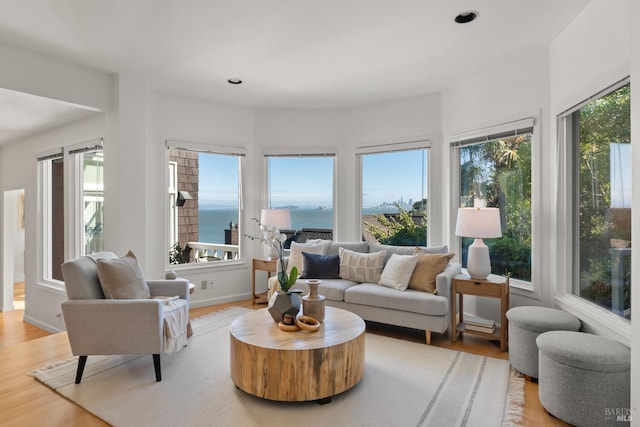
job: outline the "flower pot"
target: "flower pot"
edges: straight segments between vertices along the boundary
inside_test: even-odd
[[[300,310],[301,302],[300,296],[298,292],[293,292],[289,293],[282,291],[277,291],[272,296],[268,304],[268,310],[272,317],[274,322],[278,323],[284,320],[284,314],[290,314],[295,319]]]

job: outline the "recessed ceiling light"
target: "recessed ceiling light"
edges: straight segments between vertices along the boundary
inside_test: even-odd
[[[228,83],[232,84],[237,85],[242,83],[242,80],[237,78],[230,78],[229,80],[228,78]]]
[[[455,22],[458,23],[463,24],[471,22],[475,20],[479,15],[480,14],[476,11],[468,10],[470,11],[466,11],[459,14],[455,17]]]

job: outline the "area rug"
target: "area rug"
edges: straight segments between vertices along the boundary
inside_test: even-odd
[[[365,373],[360,383],[350,390],[334,397],[331,403],[323,405],[313,402],[294,403],[266,401],[245,393],[234,386],[229,373],[229,325],[235,318],[249,310],[235,307],[193,321],[194,336],[190,338],[188,346],[174,355],[162,355],[162,382],[155,381],[151,356],[89,356],[81,385],[74,384],[77,359],[56,363],[30,373],[39,381],[108,423],[117,426],[276,426],[300,425],[307,426],[493,426],[512,425],[520,421],[523,402],[523,381],[512,374],[508,361],[459,352],[367,333]]]

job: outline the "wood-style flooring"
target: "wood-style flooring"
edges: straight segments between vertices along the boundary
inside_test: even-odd
[[[6,313],[0,313],[0,426],[103,426],[108,425],[73,403],[65,399],[26,374],[32,370],[54,362],[67,359],[72,357],[66,333],[50,334],[21,320],[24,314],[21,309]],[[499,351],[499,342],[489,341],[467,335],[453,345],[448,336],[433,334],[432,345],[502,359],[508,359],[508,354]],[[538,384],[525,382],[525,405],[523,426],[567,426],[567,424],[546,414],[538,399]],[[420,343],[424,343],[424,332],[378,324],[368,324],[366,328],[369,332]],[[253,306],[250,300],[232,303],[191,309],[190,314],[191,319],[221,310],[230,306],[239,306],[257,309],[265,306]],[[20,292],[19,284],[16,291]]]

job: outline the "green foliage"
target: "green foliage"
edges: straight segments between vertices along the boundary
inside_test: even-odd
[[[169,261],[170,265],[181,264],[185,263],[187,262],[184,255],[184,251],[178,241],[170,248],[169,255]]]
[[[364,227],[377,241],[383,244],[402,246],[415,246],[426,245],[427,223],[425,213],[420,213],[418,221],[415,221],[411,213],[403,209],[396,205],[399,211],[397,215],[391,216],[386,216],[382,214],[376,216],[382,227],[365,222]]]
[[[281,289],[286,292],[289,292],[290,288],[294,285],[298,277],[298,271],[296,266],[293,266],[289,274],[283,270],[278,272],[278,279]]]
[[[494,273],[508,275],[518,279],[527,281],[531,280],[531,148],[531,135],[520,135],[461,148],[461,201],[463,206],[473,206],[478,199],[487,206],[500,208],[503,237],[498,239],[489,239],[486,243],[491,249],[491,259]],[[474,239],[463,239],[463,259],[466,259],[466,250]]]

